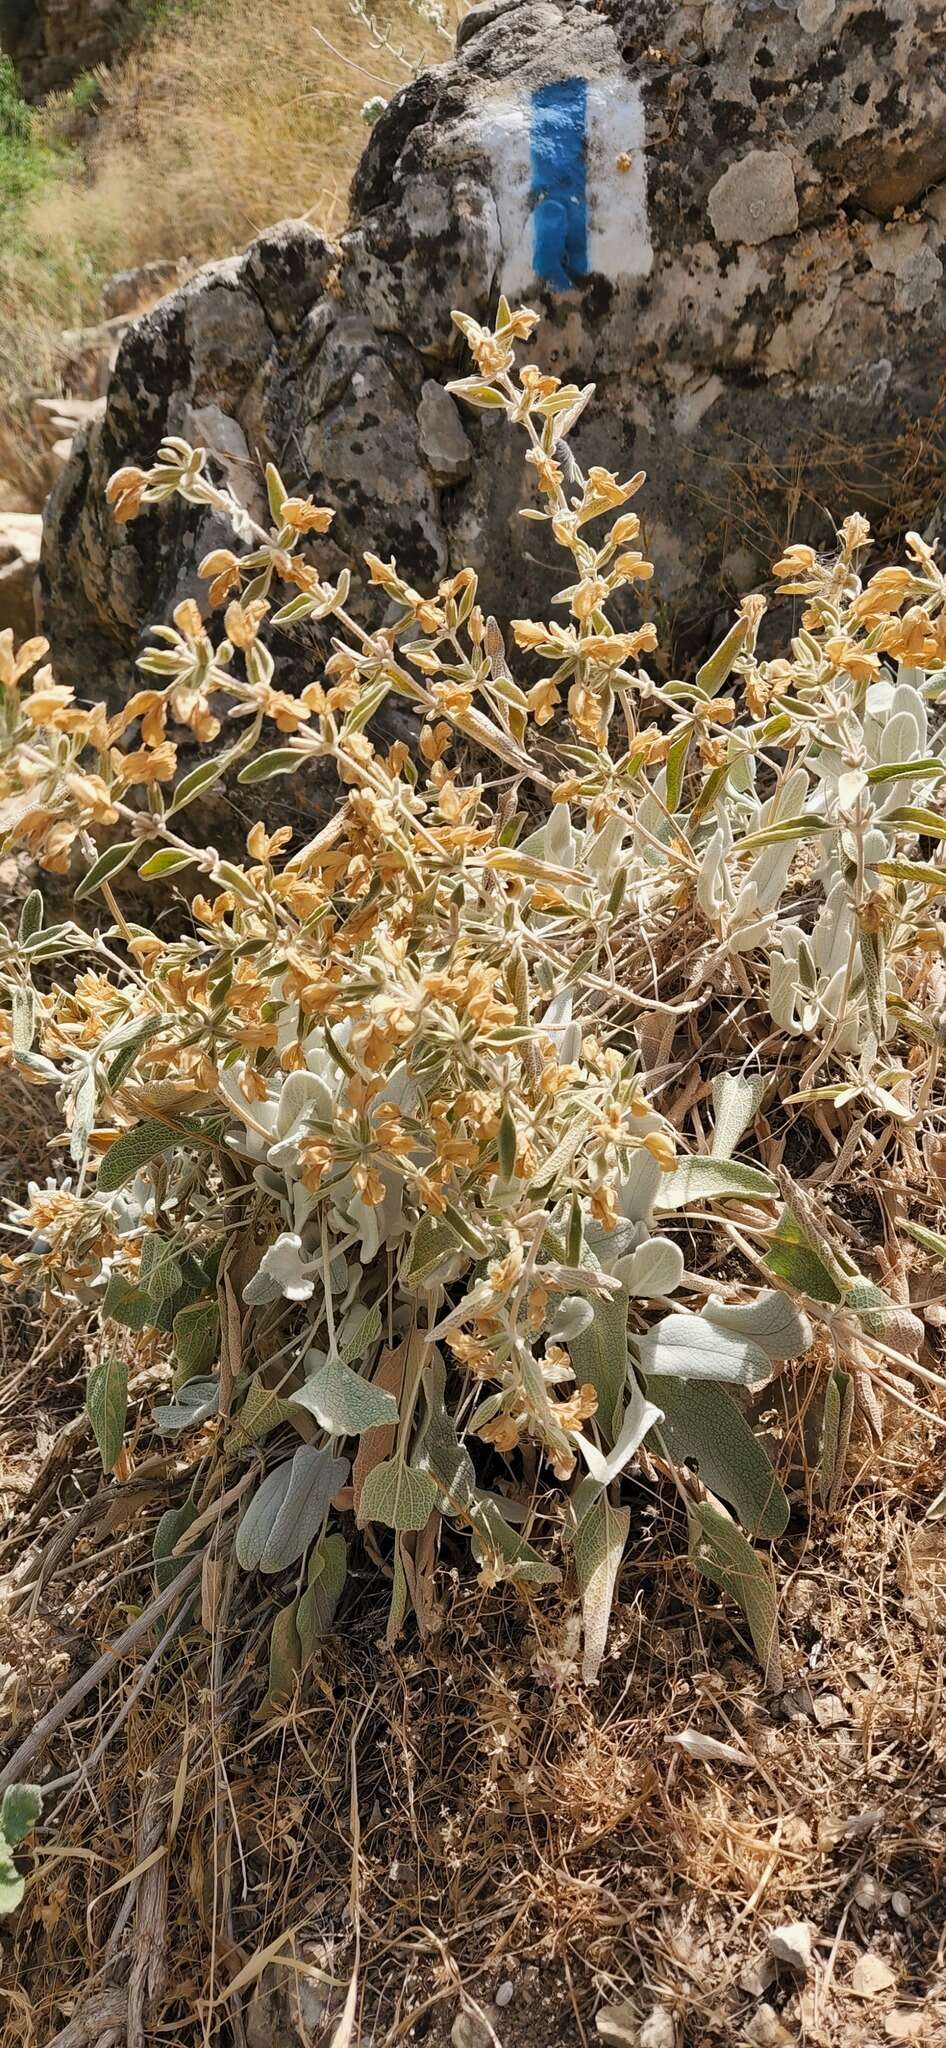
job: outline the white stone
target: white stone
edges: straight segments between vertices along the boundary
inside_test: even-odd
[[[772,1930],[767,1937],[769,1951],[775,1961],[786,1965],[802,1975],[808,1975],[812,1964],[812,1937],[810,1925],[805,1920],[793,1923],[785,1923]]]
[[[663,2006],[654,2007],[643,2023],[638,2036],[639,2048],[675,2048],[676,2040],[676,2029],[672,2014]]]
[[[717,241],[757,244],[794,231],[798,225],[798,209],[792,160],[782,151],[753,150],[726,170],[709,193],[708,210]]]

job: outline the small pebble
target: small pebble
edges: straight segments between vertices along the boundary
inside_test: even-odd
[[[495,1995],[495,2003],[501,2009],[507,2007],[513,1998],[514,1988],[512,1980],[505,1980],[498,1988]]]
[[[643,2023],[638,2036],[639,2048],[675,2048],[676,2040],[676,2027],[671,2013],[665,2007],[654,2007]]]
[[[793,1923],[786,1923],[772,1930],[767,1937],[769,1951],[775,1962],[786,1965],[802,1976],[807,1976],[812,1966],[812,1939],[811,1930],[807,1922],[800,1921]]]
[[[753,2048],[788,2048],[794,2038],[773,2007],[766,2003],[760,2006],[745,2030],[746,2040],[753,2044]]]
[[[911,1914],[911,1902],[909,1897],[903,1890],[895,1890],[891,1896],[890,1902],[893,1912],[901,1919],[908,1919]]]

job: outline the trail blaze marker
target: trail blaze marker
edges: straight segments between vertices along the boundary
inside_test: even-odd
[[[544,83],[516,100],[493,101],[481,118],[481,131],[494,167],[493,187],[502,244],[501,285],[507,295],[520,295],[538,282],[562,292],[577,288],[588,275],[601,274],[614,281],[648,276],[654,262],[647,213],[644,107],[640,88],[633,80],[572,77]]]

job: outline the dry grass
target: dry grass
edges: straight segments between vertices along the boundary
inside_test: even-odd
[[[209,4],[165,20],[155,34],[100,80],[100,99],[58,174],[27,208],[0,254],[0,472],[24,490],[35,482],[36,450],[29,444],[27,395],[55,388],[58,334],[100,318],[99,291],[108,273],[159,258],[205,259],[232,251],[279,217],[306,215],[331,234],[343,222],[350,177],[367,136],[361,106],[375,94],[387,98],[423,63],[443,59],[450,46],[409,0],[380,0],[372,10],[383,44],[342,0],[268,0],[264,8],[248,8],[243,0],[209,0]],[[58,95],[40,117],[41,133],[56,144],[75,142],[76,116],[71,100]]]
[[[886,2012],[916,2010],[933,2045],[944,1991],[939,1900],[946,1862],[942,1724],[943,1635],[916,1594],[921,1511],[936,1480],[927,1441],[897,1432],[834,1521],[803,1503],[778,1551],[790,1688],[773,1700],[724,1619],[678,1561],[685,1541],[666,1496],[641,1483],[608,1660],[597,1690],[578,1685],[571,1618],[551,1597],[531,1608],[510,1592],[482,1595],[445,1562],[443,1627],[423,1645],[410,1637],[395,1656],[380,1649],[385,1593],[369,1563],[348,1594],[344,1641],[330,1645],[320,1677],[281,1722],[261,1728],[253,1714],[265,1685],[265,1617],[223,1572],[211,1637],[187,1629],[148,1678],[151,1640],[137,1648],[56,1740],[52,1789],[30,1889],[12,1940],[0,2034],[3,2048],[46,2048],[75,2012],[100,2015],[94,2031],[61,2038],[102,2044],[122,2024],[141,1958],[156,1958],[152,2035],[184,2048],[261,2038],[262,2021],[325,2010],[307,2041],[328,2041],[358,1955],[359,2040],[383,2048],[410,2038],[445,2048],[458,2009],[486,2009],[501,2041],[525,2048],[587,2048],[599,2004],[629,2000],[638,2026],[656,2002],[673,2012],[684,2048],[732,2048],[760,2003],[741,1977],[765,1958],[765,1931],[787,1919],[807,1919],[816,1931],[816,1971],[804,1987],[779,1976],[765,1995],[809,2041],[854,2047],[864,2041],[865,2009],[849,1989],[854,1962],[868,1948],[891,1964],[898,1986],[868,2010],[881,2040]],[[73,1439],[71,1468],[46,1458],[19,1524],[34,1546],[0,1654],[20,1666],[20,1713],[36,1714],[44,1684],[53,1692],[126,1625],[155,1523],[181,1479],[143,1466],[124,1490],[101,1483],[87,1450]],[[739,1762],[694,1760],[674,1739],[697,1732],[732,1746]],[[84,1783],[76,1774],[138,1688],[125,1721]],[[841,1703],[837,1726],[818,1725],[826,1694]],[[508,2010],[490,2007],[500,1985],[513,1986]]]

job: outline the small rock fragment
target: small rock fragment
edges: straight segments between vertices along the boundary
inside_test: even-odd
[[[455,402],[443,386],[431,378],[424,382],[417,415],[418,447],[435,481],[443,486],[456,483],[468,475],[471,469],[473,452]]]
[[[747,244],[759,244],[775,237],[794,232],[798,225],[798,208],[791,157],[781,151],[752,150],[725,171],[709,193],[708,210],[717,241]]]
[[[873,1998],[894,1987],[896,1982],[895,1973],[883,1958],[870,1951],[860,1957],[853,1970],[850,1981],[850,1989],[853,1995],[863,1998]]]
[[[606,2042],[615,2044],[615,2048],[637,2048],[639,2037],[639,2019],[636,2009],[628,2002],[621,2003],[601,2008],[595,2018],[596,2030]]]
[[[908,1895],[903,1890],[895,1890],[891,1896],[890,1904],[893,1911],[899,1919],[908,1919],[911,1914],[911,1902]]]
[[[873,1912],[886,1903],[887,1894],[872,1875],[864,1873],[859,1880],[853,1892],[853,1901],[862,1911]]]
[[[786,1923],[772,1930],[767,1937],[769,1951],[775,1962],[789,1967],[804,1977],[809,1973],[812,1963],[812,1939],[811,1930],[807,1922],[800,1921],[793,1923]]]
[[[849,1716],[844,1704],[836,1694],[826,1692],[821,1694],[814,1700],[813,1707],[815,1719],[819,1727],[825,1730],[847,1723]]]
[[[511,1980],[505,1980],[498,1988],[495,1995],[495,2004],[502,2010],[509,2005],[513,1997],[514,1987]]]
[[[752,2048],[787,2048],[794,2038],[773,2007],[767,2003],[761,2004],[745,2029],[746,2039],[752,2044]]]
[[[495,2048],[486,2019],[477,2012],[470,2010],[462,2010],[454,2019],[451,2031],[451,2041],[454,2048]]]
[[[737,1981],[741,1989],[748,1995],[754,1997],[762,1997],[775,1978],[775,1965],[769,1954],[744,1964],[740,1970]]]
[[[912,2042],[921,2040],[926,2034],[926,2014],[922,2008],[904,2008],[896,2007],[885,2016],[884,2026],[885,2032],[889,2039],[899,2042]]]
[[[657,2006],[652,2009],[640,2029],[638,2037],[639,2048],[675,2048],[676,2040],[676,2030],[673,2016],[665,2007]]]

